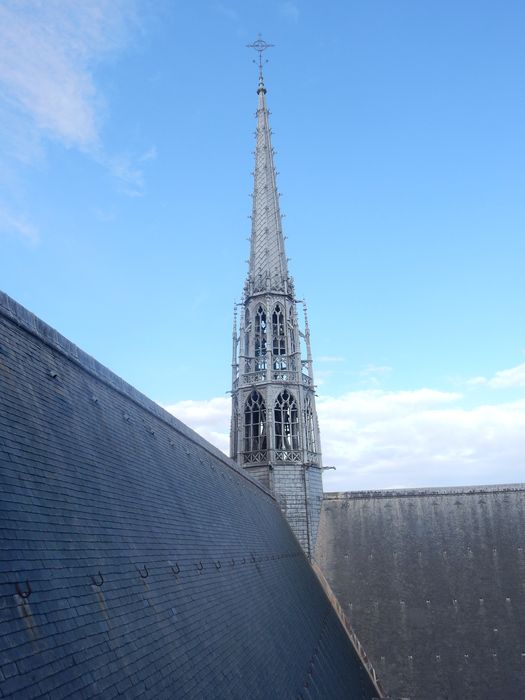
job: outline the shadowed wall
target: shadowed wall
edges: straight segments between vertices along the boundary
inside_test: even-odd
[[[343,493],[325,493],[317,546],[317,560],[386,688],[393,696],[415,700],[523,700],[525,692],[525,485]]]

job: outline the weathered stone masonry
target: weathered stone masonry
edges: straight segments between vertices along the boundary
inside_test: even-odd
[[[316,558],[388,693],[394,698],[417,700],[523,700],[525,694],[525,484],[509,485],[416,489],[325,494],[316,552]]]

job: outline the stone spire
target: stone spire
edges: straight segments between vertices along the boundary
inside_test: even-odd
[[[271,142],[271,131],[269,123],[269,113],[266,103],[266,90],[262,68],[262,63],[260,60],[259,69],[257,123],[252,216],[251,243],[247,294],[262,292],[288,292],[289,281],[282,229],[275,169],[273,161],[273,150]]]
[[[231,455],[239,464],[273,491],[294,532],[309,557],[314,550],[322,498],[322,464],[310,346],[309,330],[300,331],[293,285],[288,273],[280,216],[261,54],[269,45],[260,38],[250,46],[259,52],[259,70],[257,122],[250,261],[238,329],[235,320],[233,333]]]

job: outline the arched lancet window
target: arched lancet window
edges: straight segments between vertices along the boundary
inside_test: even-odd
[[[272,324],[273,346],[273,355],[285,355],[285,340],[284,319],[284,315],[280,306],[276,305],[272,315]]]
[[[279,394],[276,400],[274,409],[275,431],[276,449],[287,450],[295,450],[299,448],[298,427],[298,414],[297,403],[292,394],[285,390]]]
[[[290,352],[292,355],[296,352],[295,339],[294,315],[294,309],[290,305],[289,310],[288,320],[289,318],[290,331],[289,335],[290,339]]]
[[[259,306],[255,316],[255,342],[254,346],[256,361],[256,370],[266,369],[267,332],[267,327],[266,314],[262,306]]]
[[[280,356],[285,356],[285,338],[284,315],[282,310],[279,304],[277,304],[274,309],[272,316],[272,351],[274,358],[273,363],[273,367],[275,370],[286,369],[286,360]]]
[[[306,430],[307,450],[311,452],[317,452],[315,422],[314,414],[310,397],[308,395],[305,402],[304,421]]]
[[[261,395],[256,391],[252,391],[246,400],[244,414],[244,453],[252,453],[267,449],[266,424],[266,410],[264,401]],[[252,461],[248,456],[247,461]]]
[[[250,315],[249,310],[247,307],[245,311],[244,332],[244,355],[249,357],[250,353],[250,329],[251,331],[250,322]],[[250,362],[248,358],[246,361],[246,367],[245,371],[248,372],[250,371],[250,367],[249,369]]]

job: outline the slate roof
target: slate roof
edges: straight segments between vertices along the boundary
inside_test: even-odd
[[[392,697],[416,700],[522,700],[525,696],[525,487],[521,485],[338,493],[325,494],[319,532],[316,557],[343,609],[379,675],[386,690]]]
[[[5,295],[0,293],[0,698],[192,698],[372,698],[376,692],[273,497],[216,449]]]

